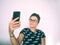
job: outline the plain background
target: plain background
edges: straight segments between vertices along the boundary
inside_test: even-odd
[[[21,26],[18,30],[17,28],[14,33],[17,38],[19,34],[19,32],[23,29],[21,28],[28,27],[29,27],[29,18],[32,13],[38,13],[40,15],[41,19],[41,20],[38,26],[36,27],[39,29],[40,29],[45,32],[46,38],[46,45],[59,45],[60,41],[60,0],[0,0],[0,44],[4,44],[5,45],[5,43],[10,43],[10,41],[8,29],[9,25],[8,27],[10,20],[11,20],[13,15],[13,11],[21,11],[20,22],[21,20]]]

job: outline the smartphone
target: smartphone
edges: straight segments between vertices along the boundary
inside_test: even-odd
[[[20,11],[14,11],[13,14],[13,19],[14,19],[18,17],[19,17],[19,19],[15,21],[19,21],[20,19]]]

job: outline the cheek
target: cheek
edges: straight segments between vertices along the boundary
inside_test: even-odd
[[[32,25],[31,21],[30,23],[29,21],[29,25]]]
[[[35,23],[29,22],[29,25],[32,26],[37,26],[37,23]]]
[[[37,23],[35,23],[34,26],[37,26]]]

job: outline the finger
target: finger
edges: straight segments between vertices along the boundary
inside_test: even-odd
[[[12,28],[16,29],[14,28],[19,28],[21,26],[15,26]]]
[[[20,27],[20,24],[17,24],[13,26],[13,28],[18,27]]]
[[[20,27],[16,27],[12,29],[14,29],[14,30],[19,28]]]
[[[14,22],[20,18],[18,17],[13,20]]]
[[[19,20],[18,22],[14,22],[13,25],[18,24],[20,24]]]

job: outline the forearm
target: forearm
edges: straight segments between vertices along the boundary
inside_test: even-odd
[[[19,45],[19,43],[17,39],[16,38],[13,33],[9,33],[10,37],[10,38],[12,45]]]

